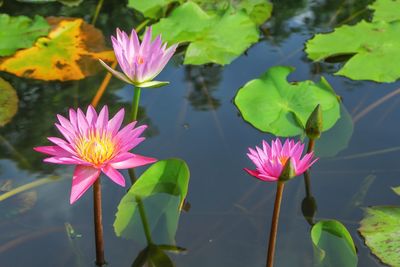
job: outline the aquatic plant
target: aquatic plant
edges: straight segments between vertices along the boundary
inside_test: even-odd
[[[157,36],[154,41],[151,40],[152,36],[152,28],[148,27],[144,35],[143,40],[140,44],[137,32],[133,29],[129,37],[125,32],[118,29],[116,31],[116,37],[111,36],[114,51],[118,62],[123,72],[123,73],[115,70],[99,59],[103,66],[115,76],[125,82],[132,84],[137,87],[143,88],[148,87],[158,87],[169,83],[167,82],[152,81],[163,69],[173,55],[177,47],[177,43],[167,48],[167,43],[162,43],[161,35]]]
[[[152,163],[156,161],[156,159],[131,153],[129,151],[135,147],[145,139],[144,137],[139,137],[148,126],[144,125],[135,128],[136,122],[131,122],[121,130],[120,129],[125,113],[123,108],[109,121],[108,107],[104,106],[98,115],[93,107],[89,106],[85,115],[79,107],[76,111],[72,109],[69,110],[69,120],[60,115],[57,115],[60,124],[56,123],[56,126],[66,140],[56,137],[48,137],[48,140],[55,144],[55,146],[47,146],[35,147],[34,149],[39,152],[50,155],[44,162],[59,164],[71,164],[76,165],[73,176],[70,200],[71,205],[78,200],[99,177],[102,172],[118,185],[125,186],[125,179],[118,169],[125,169],[132,168]]]

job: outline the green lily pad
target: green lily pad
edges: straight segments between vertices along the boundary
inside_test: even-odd
[[[343,26],[336,28],[334,32],[326,34],[318,34],[306,43],[306,51],[309,58],[315,61],[320,61],[330,57],[345,55],[351,57],[336,74],[345,76],[354,80],[371,80],[379,82],[393,82],[400,78],[400,69],[397,64],[400,60],[400,21],[389,22],[379,21],[370,23],[363,21],[353,26]]]
[[[244,0],[240,1],[218,0],[193,0],[197,4],[205,11],[210,14],[215,14],[223,12],[228,8],[231,7],[235,10],[241,10],[247,13],[253,21],[258,25],[260,25],[264,22],[271,16],[272,10],[272,5],[269,1],[263,0]],[[130,0],[128,2],[128,7],[132,8],[142,13],[146,17],[155,19],[163,17],[165,12],[170,4],[182,2],[178,0],[148,0],[144,1]]]
[[[400,19],[400,0],[378,0],[368,7],[372,10],[374,11],[373,21],[378,21],[382,20],[388,22],[394,21]]]
[[[168,18],[161,19],[159,22],[153,25],[154,34],[162,34],[164,40],[170,43],[183,43],[188,42],[189,44],[186,51],[184,64],[190,64],[199,65],[209,63],[215,63],[223,65],[228,64],[246,50],[249,46],[257,41],[259,36],[257,27],[245,12],[231,9],[226,10],[222,15],[211,15],[204,11],[196,3],[188,2],[175,9]]]
[[[358,262],[357,252],[352,237],[344,225],[338,221],[334,220],[322,220],[313,226],[311,232],[311,237],[314,247],[316,266],[331,267],[356,267]]]
[[[400,186],[396,187],[392,187],[392,190],[398,195],[400,195]]]
[[[5,125],[6,124],[13,118],[16,113],[18,109],[18,97],[15,90],[8,82],[1,78],[0,79],[0,127]]]
[[[245,84],[238,92],[234,100],[235,104],[240,111],[243,119],[261,131],[268,132],[278,136],[295,136],[304,133],[304,126],[308,118],[316,106],[320,104],[322,108],[323,118],[323,130],[325,131],[331,128],[340,117],[340,103],[334,91],[327,81],[323,78],[317,83],[308,80],[299,82],[291,83],[287,82],[287,77],[294,69],[290,67],[278,66],[271,68],[257,79],[252,80]]]
[[[400,266],[400,223],[399,225],[400,217],[400,207],[392,206],[373,206],[375,207],[366,208],[364,217],[360,223],[361,225],[359,229],[360,234],[364,237],[366,245],[370,248],[371,252],[384,263],[390,266]]]
[[[25,16],[12,17],[6,14],[0,14],[0,56],[9,56],[14,54],[18,49],[31,47],[39,37],[47,35],[50,29],[50,26],[44,18],[40,16],[35,16],[33,20]]]
[[[67,6],[72,7],[80,5],[83,1],[84,0],[16,0],[20,2],[30,3],[39,4],[51,2],[59,2]]]
[[[189,178],[189,171],[188,167],[184,161],[179,159],[169,159],[157,162],[145,171],[122,199],[119,205],[114,224],[114,229],[117,236],[121,236],[128,239],[133,239],[140,243],[145,244],[145,237],[143,231],[143,226],[139,211],[138,205],[143,204],[144,209],[147,221],[153,240],[158,243],[175,243],[174,239],[177,228],[180,213],[180,209],[187,194]]]

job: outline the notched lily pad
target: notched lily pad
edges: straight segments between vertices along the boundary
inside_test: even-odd
[[[260,77],[250,81],[240,88],[234,100],[235,104],[241,113],[243,119],[261,131],[268,132],[278,136],[295,136],[304,133],[304,126],[308,118],[316,106],[320,104],[322,108],[323,116],[323,127],[324,131],[330,129],[340,117],[340,103],[337,96],[327,81],[322,77],[318,84],[308,80],[294,83],[287,82],[287,76],[294,70],[290,67],[279,66],[271,68]]]
[[[375,207],[366,208],[364,217],[360,223],[361,225],[359,229],[360,234],[364,237],[366,245],[370,248],[371,252],[383,262],[389,266],[400,266],[400,207],[392,206],[373,206]]]
[[[394,21],[400,19],[400,0],[376,0],[374,3],[369,6],[369,9],[374,10],[373,21],[378,21],[382,20],[388,22]]]
[[[58,80],[62,81],[75,80],[79,80],[91,75],[102,69],[98,61],[99,58],[110,63],[115,60],[113,51],[106,48],[104,42],[104,37],[100,31],[92,26],[84,22],[82,19],[49,17],[47,20],[52,27],[51,31],[47,37],[39,38],[33,47],[19,51],[11,57],[0,60],[0,70],[9,72],[18,76],[27,78],[45,80]]]
[[[8,82],[1,78],[0,79],[0,127],[5,125],[6,124],[13,118],[16,113],[18,109],[18,97],[16,92],[14,88]]]
[[[379,82],[393,82],[400,78],[400,69],[397,64],[400,60],[400,20],[391,22],[379,21],[371,23],[364,21],[352,26],[345,25],[335,29],[333,32],[325,34],[318,34],[306,43],[306,50],[308,57],[314,61],[318,61],[325,60],[330,57],[346,55],[351,57],[336,74],[345,76],[354,80],[371,80]]]
[[[39,37],[47,35],[50,27],[46,20],[40,16],[35,16],[33,20],[25,16],[12,17],[6,14],[0,14],[0,55],[1,57],[13,55],[18,49],[27,48],[31,47]]]

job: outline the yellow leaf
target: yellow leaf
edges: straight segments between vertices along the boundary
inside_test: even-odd
[[[20,50],[11,57],[0,59],[0,70],[14,74],[21,77],[44,80],[58,80],[62,81],[75,80],[79,80],[94,74],[102,68],[98,62],[98,59],[111,63],[115,60],[114,54],[112,50],[108,50],[105,46],[103,34],[97,29],[78,18],[66,18],[50,17],[46,19],[52,27],[52,29],[47,37],[39,38],[32,48]]]

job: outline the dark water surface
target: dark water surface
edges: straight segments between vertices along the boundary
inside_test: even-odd
[[[257,77],[269,68],[276,65],[287,65],[297,68],[289,80],[318,80],[322,74],[343,99],[343,107],[353,116],[354,130],[348,146],[332,157],[322,157],[312,170],[312,191],[319,207],[315,219],[339,219],[350,231],[358,249],[359,267],[380,266],[379,262],[369,253],[357,231],[363,214],[362,206],[398,204],[399,200],[390,187],[399,185],[400,165],[398,153],[400,149],[399,99],[396,95],[369,112],[364,112],[368,106],[400,87],[400,82],[388,84],[354,81],[332,74],[340,65],[332,63],[310,63],[303,50],[305,41],[317,32],[328,31],[344,22],[355,22],[369,16],[366,6],[370,1],[276,1],[273,18],[264,26],[267,36],[227,67],[210,66],[198,67],[180,65],[181,58],[177,55],[159,76],[159,80],[170,80],[170,85],[161,89],[143,90],[141,102],[142,123],[150,124],[147,140],[136,149],[136,153],[160,158],[179,157],[187,161],[191,172],[188,197],[191,207],[190,211],[182,213],[176,238],[177,244],[189,250],[185,255],[172,256],[177,266],[204,267],[251,267],[264,266],[276,184],[260,182],[246,174],[242,169],[253,165],[246,156],[247,147],[259,145],[262,139],[270,140],[273,136],[259,132],[243,121],[232,101],[238,89],[248,81]],[[20,101],[18,114],[9,125],[0,129],[0,184],[10,180],[15,187],[55,173],[66,179],[38,187],[30,194],[10,198],[0,203],[0,266],[8,267],[31,266],[92,266],[95,256],[92,217],[92,194],[89,190],[75,205],[69,205],[69,198],[72,168],[41,163],[43,156],[33,151],[31,147],[47,144],[46,137],[57,135],[54,125],[56,113],[66,114],[68,107],[86,107],[104,76],[104,72],[80,82],[48,83],[26,80],[0,72],[0,77],[7,79],[18,92]],[[280,219],[275,266],[312,266],[313,252],[309,225],[302,215],[301,203],[305,195],[303,178],[299,177],[287,184],[284,194]],[[112,227],[117,206],[127,189],[115,185],[107,179],[103,179],[103,212],[106,258],[110,266],[130,266],[143,247],[136,242],[117,238]],[[124,4],[107,3],[97,25],[108,37],[116,26],[127,29],[137,24],[127,17],[131,12],[123,8]],[[101,103],[109,105],[113,114],[122,106],[129,108],[133,93],[132,87],[113,78]],[[86,1],[81,8],[68,9],[52,3],[50,10],[39,6],[37,12],[46,15],[56,12],[72,16],[82,16],[95,8],[95,1]],[[340,145],[340,134],[347,131],[341,126],[325,134],[325,148],[318,148],[330,153]],[[22,4],[10,4],[6,2],[1,12],[30,15],[29,8]],[[70,223],[80,236],[69,240],[64,224]],[[363,154],[392,148],[392,152]]]

